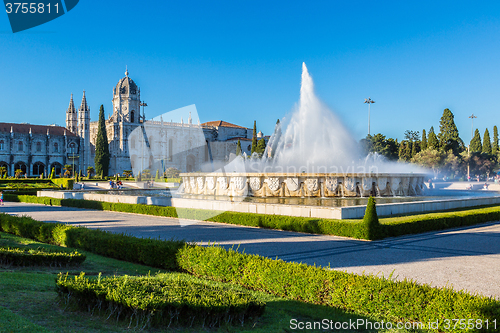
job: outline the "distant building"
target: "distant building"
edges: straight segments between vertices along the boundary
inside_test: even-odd
[[[174,167],[184,172],[201,171],[202,165],[216,161],[228,161],[230,154],[236,154],[237,141],[240,140],[243,152],[250,156],[252,136],[252,129],[229,123],[221,120],[208,122],[201,124],[193,124],[190,116],[185,124],[182,118],[180,122],[146,121],[140,113],[141,100],[139,88],[126,71],[124,76],[113,89],[113,113],[105,121],[111,159],[108,174],[122,174],[124,170],[138,170],[149,169],[154,173],[156,169],[165,170],[170,167]],[[6,167],[9,176],[13,175],[18,168],[30,176],[49,175],[53,167],[57,175],[63,173],[64,165],[73,165],[75,172],[81,171],[86,175],[88,167],[94,167],[95,147],[99,122],[92,121],[85,91],[80,106],[76,110],[72,93],[66,115],[66,128],[54,125],[47,126],[23,124],[0,123],[0,167]],[[263,137],[260,131],[258,137]]]
[[[62,174],[64,165],[77,165],[80,163],[78,153],[82,143],[81,138],[68,130],[62,127],[54,125],[46,126],[26,124],[0,123],[0,167],[5,167],[8,176],[13,176],[18,169],[30,176],[48,175],[53,167],[57,175]]]

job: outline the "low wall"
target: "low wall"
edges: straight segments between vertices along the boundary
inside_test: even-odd
[[[319,218],[334,219],[358,219],[364,216],[366,206],[336,207],[305,206],[299,205],[275,204],[244,202],[235,202],[218,200],[202,199],[157,197],[102,194],[88,193],[84,191],[38,191],[36,195],[61,199],[82,199],[106,202],[166,206],[171,206],[179,208],[190,208],[251,213]],[[401,215],[413,213],[419,213],[496,204],[500,204],[500,195],[495,196],[472,198],[463,198],[426,201],[377,204],[377,215],[382,216]]]

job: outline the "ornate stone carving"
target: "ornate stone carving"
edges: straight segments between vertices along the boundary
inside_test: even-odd
[[[228,185],[227,177],[218,177],[217,180],[219,183],[221,188],[225,189],[229,186]]]
[[[261,186],[261,181],[260,177],[250,177],[250,186],[253,191],[256,191],[260,190]]]
[[[236,189],[241,190],[245,187],[245,181],[244,177],[233,177],[232,179],[235,187]]]
[[[197,177],[197,181],[198,189],[200,189],[200,190],[204,188],[204,177]]]
[[[338,178],[336,177],[327,177],[326,180],[326,187],[329,191],[334,192],[335,192],[338,186]]]
[[[279,189],[280,185],[279,178],[277,177],[270,177],[266,179],[267,181],[268,186],[271,190],[275,191]]]
[[[362,178],[362,189],[365,191],[370,191],[372,188],[373,182],[372,178],[368,177],[370,178]]]
[[[215,187],[215,181],[214,177],[206,177],[206,180],[205,180],[207,188],[210,190],[213,190]]]
[[[380,191],[384,191],[386,189],[387,185],[387,179],[386,177],[382,177],[377,179],[377,185]]]
[[[189,184],[191,189],[194,190],[196,187],[195,181],[195,177],[189,177]]]
[[[316,178],[310,178],[306,179],[306,184],[307,188],[310,192],[318,190],[318,179]]]
[[[285,181],[286,184],[288,189],[291,191],[296,191],[300,188],[299,183],[298,177],[290,177],[292,178],[287,178]]]
[[[344,182],[345,189],[352,192],[355,191],[356,186],[356,182],[355,182],[354,178],[350,177],[346,177],[345,180],[345,184]]]

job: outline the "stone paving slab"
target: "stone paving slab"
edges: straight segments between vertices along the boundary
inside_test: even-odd
[[[168,239],[172,238],[195,242],[201,245],[216,242],[226,247],[239,246],[238,251],[296,262],[321,265],[344,271],[388,276],[392,273],[394,278],[401,279],[407,278],[425,284],[442,287],[447,286],[500,299],[500,222],[482,224],[477,226],[401,237],[370,242],[334,236],[317,235],[239,226],[219,223],[187,221],[182,221],[182,227],[178,219],[112,212],[9,202],[0,207],[0,212],[21,215],[28,215],[40,221],[60,222],[108,230],[114,232],[124,232],[135,236]]]

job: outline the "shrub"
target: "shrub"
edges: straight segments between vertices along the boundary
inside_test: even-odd
[[[54,251],[37,248],[39,249],[12,247],[0,247],[0,264],[4,265],[23,266],[57,266],[57,267],[73,265],[80,265],[86,258],[86,256],[76,251],[70,252]]]
[[[375,199],[370,195],[367,205],[365,213],[363,220],[363,224],[365,233],[363,238],[370,240],[374,240],[383,238],[382,233],[381,227],[379,222],[375,204]]]
[[[89,279],[82,274],[71,279],[66,275],[59,274],[57,281],[57,292],[65,300],[69,300],[83,310],[108,309],[105,314],[109,317],[113,315],[118,319],[122,317],[131,322],[136,321],[136,326],[144,327],[149,326],[179,324],[186,326],[191,326],[195,324],[211,327],[217,326],[223,323],[241,323],[262,314],[265,304],[257,300],[247,291],[230,286],[215,285],[196,279],[183,279],[178,276],[167,275],[163,274],[155,276],[136,277],[126,276]]]
[[[182,248],[177,255],[179,267],[190,274],[223,282],[236,283],[248,288],[262,291],[290,299],[333,307],[399,322],[427,322],[455,318],[470,318],[493,321],[500,316],[500,301],[493,298],[470,295],[464,292],[456,292],[449,288],[434,288],[427,285],[420,285],[412,281],[393,281],[389,278],[382,278],[370,275],[358,275],[302,264],[285,262],[254,255],[243,254],[217,246],[207,247],[191,246]],[[462,330],[453,330],[449,332],[458,332]],[[490,331],[496,331],[490,326]]]
[[[73,189],[74,179],[70,178],[55,178],[57,179],[52,179],[52,182],[60,187],[62,185],[63,188],[67,190],[71,190]]]

